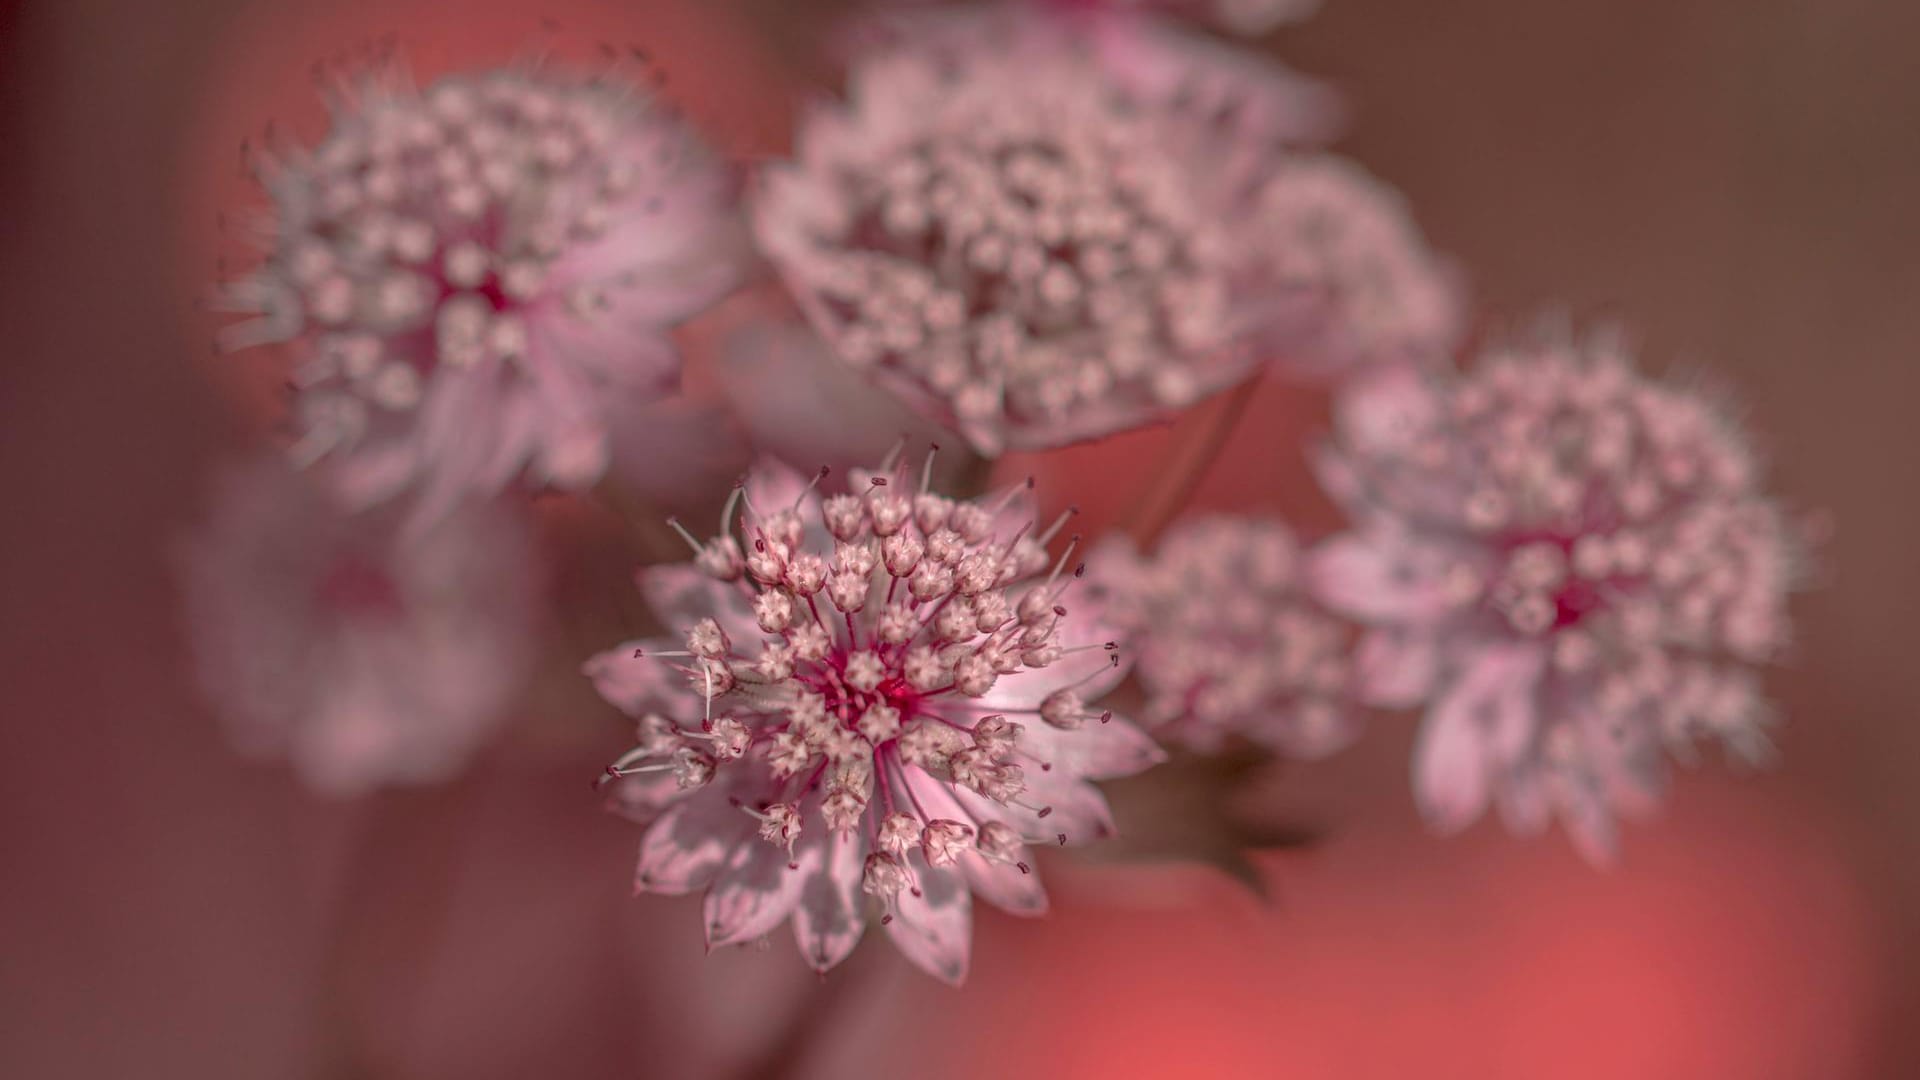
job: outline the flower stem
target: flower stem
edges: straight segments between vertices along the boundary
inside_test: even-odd
[[[875,966],[875,959],[867,954],[876,950],[876,943],[867,943],[867,947],[858,949],[835,970],[822,976],[814,992],[798,1004],[793,1014],[755,1060],[747,1064],[738,1074],[741,1080],[789,1080],[802,1076],[821,1046],[830,1044],[843,1034],[839,1029],[851,1004],[860,997],[859,988],[870,980],[868,974]]]
[[[1218,457],[1254,397],[1260,382],[1258,374],[1188,414],[1188,434],[1174,444],[1164,466],[1138,501],[1125,528],[1141,551],[1150,552],[1168,527],[1190,501],[1192,494]]]
[[[432,961],[445,931],[460,845],[453,840],[475,784],[466,777],[434,789],[382,791],[368,797],[328,932],[320,976],[319,1005],[322,1011],[323,1077],[357,1080],[399,1073],[404,1046],[384,1045],[368,1031],[370,1018],[395,1011],[381,997],[399,1005],[401,1023],[388,1030],[408,1034],[417,1027]]]

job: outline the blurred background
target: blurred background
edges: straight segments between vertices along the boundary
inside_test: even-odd
[[[1663,821],[1629,831],[1618,870],[1590,870],[1559,836],[1518,842],[1486,824],[1451,842],[1424,833],[1406,790],[1411,721],[1386,718],[1346,755],[1289,773],[1273,809],[1329,829],[1324,846],[1261,861],[1275,900],[1264,907],[1213,873],[1053,868],[1054,916],[1035,923],[982,914],[970,984],[958,994],[917,975],[876,942],[823,982],[786,945],[702,956],[696,901],[627,895],[635,828],[598,811],[586,782],[623,744],[623,731],[511,740],[451,789],[332,804],[231,753],[188,676],[171,558],[175,539],[202,513],[207,468],[260,436],[260,366],[209,354],[213,320],[195,307],[224,253],[216,218],[251,198],[237,148],[271,121],[316,132],[310,65],[391,34],[421,74],[604,42],[640,44],[666,72],[670,94],[730,153],[747,161],[782,151],[792,113],[831,80],[809,43],[839,5],[779,0],[169,0],[0,2],[0,491],[0,749],[0,1072],[11,1077],[295,1077],[341,1074],[337,1033],[347,1024],[374,1076],[699,1076],[761,1071],[770,1053],[797,1075],[1864,1078],[1920,1075],[1920,680],[1909,623],[1919,592],[1915,341],[1920,341],[1920,68],[1920,7],[1887,0],[1328,0],[1319,18],[1256,43],[1346,92],[1356,119],[1341,148],[1407,192],[1435,247],[1459,257],[1492,326],[1553,306],[1635,327],[1654,366],[1710,370],[1744,397],[1786,499],[1831,521],[1818,588],[1798,601],[1799,646],[1770,684],[1788,718],[1781,769],[1755,778],[1709,768],[1683,776]],[[1314,395],[1270,388],[1196,500],[1210,507],[1278,507],[1311,524],[1332,521],[1299,462],[1299,440],[1325,413]],[[1127,497],[1113,463],[1151,463],[1169,435],[1153,431],[1046,461],[1042,480],[1108,521]],[[345,910],[373,929],[335,946]]]

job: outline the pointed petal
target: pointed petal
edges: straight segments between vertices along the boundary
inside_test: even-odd
[[[595,688],[604,699],[628,715],[638,717],[650,712],[670,713],[697,699],[688,689],[683,674],[662,661],[635,655],[635,650],[658,651],[681,647],[665,639],[628,640],[611,649],[593,656],[582,665],[582,672],[593,681]]]
[[[1322,603],[1340,613],[1365,622],[1402,622],[1429,623],[1445,615],[1450,607],[1444,579],[1450,564],[1444,551],[1382,528],[1337,535],[1321,543],[1308,557],[1307,576],[1310,589]]]
[[[1610,868],[1618,862],[1618,826],[1603,796],[1588,779],[1568,776],[1558,779],[1554,796],[1560,818],[1566,828],[1576,850],[1589,864],[1599,868]]]
[[[1037,843],[1060,843],[1060,837],[1065,835],[1067,844],[1085,844],[1112,836],[1115,830],[1109,806],[1097,787],[1089,783],[1042,773],[1037,768],[1027,773],[1027,788],[1019,800],[1033,807],[1000,804],[966,789],[958,789],[953,794],[974,819],[979,821],[998,820],[1014,829],[1023,839]]]
[[[1545,783],[1539,767],[1530,763],[1515,768],[1499,785],[1497,793],[1497,806],[1504,824],[1509,831],[1519,836],[1533,836],[1543,831],[1551,819],[1552,807]]]
[[[1029,722],[1021,738],[1022,748],[1038,760],[1052,766],[1052,772],[1065,777],[1096,779],[1111,779],[1134,775],[1166,760],[1166,754],[1152,738],[1129,720],[1116,715],[1103,722],[1092,718],[1076,731],[1057,730],[1037,720]],[[1024,763],[1029,770],[1039,770],[1038,764]]]
[[[825,834],[811,841],[812,861],[803,865],[811,868],[804,879],[793,915],[796,941],[802,956],[816,971],[824,973],[842,961],[859,943],[867,924],[860,884],[866,845],[856,834]]]
[[[1455,682],[1430,708],[1417,741],[1414,758],[1414,792],[1422,813],[1437,830],[1449,834],[1468,826],[1486,807],[1495,773],[1513,763],[1532,731],[1535,715],[1533,690],[1544,661],[1544,649],[1532,643],[1488,645],[1472,651]]]
[[[814,869],[800,860],[820,857],[817,849],[797,853],[791,862],[786,849],[751,835],[737,846],[707,892],[702,907],[708,947],[734,944],[767,935],[789,916],[801,896],[802,886]]]
[[[649,606],[665,625],[678,632],[684,632],[704,618],[713,617],[738,647],[760,640],[763,636],[753,616],[747,594],[739,582],[719,582],[689,563],[655,565],[642,568],[637,575],[639,586]],[[672,649],[685,649],[682,643],[662,647]]]
[[[1439,668],[1439,645],[1435,635],[1401,627],[1388,627],[1368,632],[1362,636],[1355,657],[1357,689],[1363,703],[1385,708],[1408,708],[1421,704],[1433,690]]]
[[[752,820],[733,806],[719,787],[710,786],[670,808],[648,828],[641,841],[635,879],[635,891],[674,895],[689,893],[706,886],[723,867],[736,848],[750,839],[747,830]]]
[[[1028,863],[1029,871],[1022,871],[1017,865],[989,860],[969,850],[961,856],[957,864],[972,892],[993,905],[1012,914],[1031,917],[1044,914],[1049,905],[1037,873],[1032,872],[1032,858],[1017,854],[1014,859]],[[931,819],[947,819],[977,826],[978,822],[944,785],[915,770],[915,775],[908,780],[913,789],[915,804]]]
[[[899,894],[892,918],[885,928],[893,944],[916,966],[954,987],[962,984],[967,974],[971,941],[971,898],[962,875],[951,870],[930,868],[916,851],[908,856],[921,896],[905,890]]]

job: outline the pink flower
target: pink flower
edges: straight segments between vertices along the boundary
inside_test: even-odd
[[[1351,703],[1350,626],[1326,613],[1306,594],[1302,554],[1291,530],[1277,519],[1218,517],[1189,518],[1169,531],[1153,556],[1143,556],[1123,537],[1105,541],[1090,560],[1089,582],[1111,603],[1110,617],[1128,633],[1123,642],[1135,655],[1137,676],[1147,694],[1143,723],[1158,737],[1207,753],[1217,752],[1229,736],[1239,736],[1296,757],[1318,758],[1343,748],[1358,731]]]
[[[653,608],[682,638],[624,644],[585,665],[604,696],[639,719],[638,746],[612,766],[618,806],[646,823],[635,887],[675,895],[704,889],[707,941],[716,946],[761,938],[791,917],[801,952],[819,971],[830,969],[854,948],[874,912],[900,951],[923,970],[957,985],[968,969],[972,895],[1017,914],[1038,915],[1046,906],[1028,843],[1087,843],[1113,831],[1105,801],[1089,780],[1130,775],[1160,760],[1160,752],[1137,728],[1093,705],[1126,674],[1095,607],[1076,593],[1067,555],[1052,561],[1043,547],[1060,525],[1038,532],[1025,488],[977,501],[947,500],[890,463],[827,498],[783,466],[763,464],[748,477],[738,535],[730,503],[719,537],[700,545],[692,565],[647,568],[640,579]]]
[[[250,754],[288,758],[305,782],[329,794],[354,795],[382,784],[438,781],[455,773],[505,717],[529,671],[538,591],[535,555],[524,524],[498,506],[467,504],[427,530],[399,530],[393,513],[349,517],[311,474],[294,473],[278,456],[229,471],[220,478],[212,517],[186,548],[184,587],[191,642],[202,682],[239,748]]]
[[[297,462],[336,458],[335,476],[356,506],[378,501],[415,482],[423,485],[422,516],[444,513],[467,492],[492,493],[524,474],[531,482],[578,490],[597,482],[608,465],[610,431],[627,411],[673,392],[680,364],[665,331],[726,292],[737,278],[739,224],[732,214],[730,177],[667,107],[608,73],[592,78],[504,70],[443,78],[422,93],[396,75],[369,79],[339,97],[332,129],[315,148],[289,150],[264,179],[274,204],[265,263],[230,293],[235,306],[261,316],[231,328],[226,340],[234,348],[292,339],[302,360],[296,374]]]
[[[1316,332],[1301,343],[1296,327],[1293,342],[1282,342],[1282,352],[1296,368],[1310,373],[1339,374],[1367,364],[1445,361],[1465,329],[1466,308],[1461,275],[1428,248],[1402,196],[1351,162],[1331,154],[1301,154],[1285,160],[1262,189],[1255,218],[1263,240],[1254,253],[1275,280],[1310,293],[1322,302]]]
[[[1322,0],[1025,0],[1031,7],[1063,14],[1091,14],[1158,11],[1209,23],[1231,33],[1247,36],[1261,35],[1280,26],[1307,20],[1318,11]]]
[[[1770,717],[1752,667],[1777,655],[1787,641],[1786,596],[1795,582],[1799,545],[1775,503],[1762,493],[1752,449],[1724,413],[1700,393],[1637,375],[1621,342],[1599,334],[1580,341],[1543,335],[1492,353],[1468,376],[1387,372],[1357,387],[1341,404],[1339,441],[1323,462],[1327,485],[1352,513],[1355,528],[1314,553],[1311,574],[1324,602],[1369,626],[1356,661],[1367,695],[1379,705],[1428,705],[1414,761],[1414,793],[1424,814],[1443,832],[1464,828],[1494,800],[1511,829],[1533,833],[1558,814],[1588,859],[1606,861],[1616,851],[1615,813],[1643,813],[1656,804],[1664,782],[1666,750],[1687,759],[1696,740],[1718,741],[1740,762],[1766,760]]]
[[[1211,23],[1228,32],[1245,36],[1258,36],[1281,26],[1306,20],[1318,11],[1322,0],[1045,0],[1064,7],[1091,7],[1095,6],[1157,10]]]
[[[754,225],[765,249],[837,357],[962,433],[982,454],[1062,445],[1146,424],[1247,377],[1255,362],[1251,337],[1290,310],[1293,298],[1250,275],[1242,231],[1255,189],[1280,144],[1325,133],[1332,111],[1324,93],[1285,72],[1132,18],[1057,19],[1011,9],[875,20],[895,33],[887,47],[868,48],[853,63],[848,106],[816,112],[799,129],[795,162],[767,172],[752,206]]]

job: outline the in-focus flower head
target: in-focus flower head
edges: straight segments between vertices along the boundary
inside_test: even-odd
[[[314,147],[280,149],[261,173],[273,206],[263,229],[269,252],[259,269],[228,292],[234,308],[259,313],[225,336],[231,348],[290,340],[298,345],[295,460],[339,459],[334,473],[355,503],[376,501],[415,481],[424,484],[423,516],[444,512],[466,491],[489,493],[520,477],[576,490],[596,481],[608,465],[610,410],[656,399],[677,387],[679,364],[665,330],[719,297],[736,279],[739,233],[730,174],[694,142],[684,122],[647,92],[610,71],[592,77],[542,69],[452,75],[420,91],[396,71],[377,71],[339,87],[330,130]]]
[[[1557,814],[1587,858],[1604,862],[1616,848],[1615,814],[1650,810],[1663,788],[1667,752],[1687,760],[1698,740],[1718,741],[1737,761],[1760,762],[1770,755],[1769,714],[1753,667],[1777,656],[1788,639],[1787,595],[1796,582],[1801,542],[1777,505],[1762,492],[1754,453],[1739,430],[1707,395],[1637,374],[1619,338],[1544,333],[1492,352],[1469,374],[1454,376],[1400,370],[1362,381],[1341,404],[1339,441],[1322,462],[1327,487],[1350,509],[1355,528],[1314,553],[1312,573],[1322,600],[1370,627],[1356,661],[1366,692],[1379,705],[1428,704],[1413,767],[1417,802],[1437,828],[1464,828],[1495,800],[1511,829],[1535,832]]]
[[[758,939],[791,917],[802,955],[822,972],[846,957],[876,913],[893,942],[914,964],[951,983],[965,978],[970,943],[972,894],[1016,914],[1039,914],[1046,904],[1027,845],[1087,843],[1113,831],[1105,801],[1089,780],[1130,775],[1161,759],[1157,747],[1134,727],[1096,704],[1126,673],[1096,606],[1080,593],[1070,551],[1055,560],[1045,551],[1067,516],[1041,528],[1025,485],[974,501],[948,499],[893,463],[851,475],[844,490],[828,495],[783,466],[763,462],[745,482],[737,531],[731,504],[718,538],[700,543],[692,565],[646,568],[640,580],[653,608],[681,637],[657,642],[630,642],[585,665],[605,697],[639,718],[638,746],[612,766],[616,806],[650,824],[642,840],[636,889],[677,894],[704,889],[707,939],[714,946]]]
[[[1341,374],[1365,365],[1445,362],[1465,330],[1466,308],[1462,276],[1428,247],[1403,196],[1350,161],[1331,154],[1299,154],[1279,164],[1261,192],[1254,218],[1262,239],[1253,252],[1273,279],[1285,286],[1306,291],[1321,302],[1314,332],[1302,338],[1297,327],[1288,327],[1293,340],[1281,343],[1280,353],[1294,369],[1313,374]]]
[[[1142,556],[1127,539],[1105,541],[1090,560],[1089,582],[1109,601],[1112,620],[1128,634],[1122,641],[1135,657],[1135,673],[1148,697],[1141,721],[1156,737],[1206,753],[1219,751],[1229,736],[1238,736],[1294,757],[1319,758],[1344,747],[1358,730],[1351,692],[1350,625],[1326,612],[1307,594],[1302,553],[1292,530],[1277,519],[1216,516],[1189,519],[1172,527],[1152,556]]]
[[[962,433],[983,454],[1060,445],[1143,425],[1247,377],[1255,360],[1251,337],[1290,310],[1289,297],[1255,275],[1241,227],[1261,177],[1282,144],[1324,134],[1332,110],[1324,92],[1297,77],[1134,17],[1056,18],[1016,9],[876,19],[878,44],[855,54],[846,106],[818,111],[801,124],[794,163],[768,171],[754,200],[752,220],[764,247],[836,355]]]
[[[353,795],[384,784],[438,781],[455,773],[505,717],[530,668],[539,589],[536,555],[524,525],[501,506],[466,503],[428,530],[401,530],[394,514],[348,515],[311,474],[295,473],[278,456],[222,474],[212,515],[185,550],[185,600],[191,642],[202,682],[242,751],[289,760],[305,782],[330,794]]]

